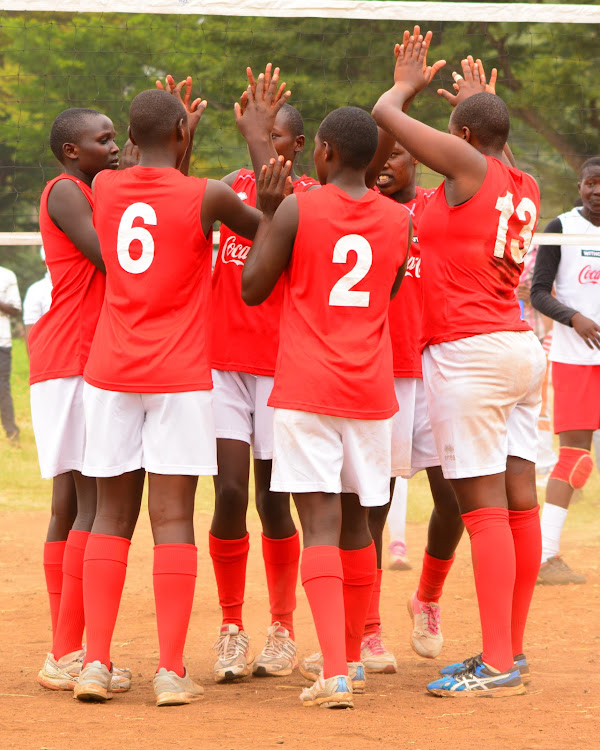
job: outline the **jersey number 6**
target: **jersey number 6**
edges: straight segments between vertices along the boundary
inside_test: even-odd
[[[530,246],[537,217],[537,208],[531,199],[524,197],[519,203],[516,210],[517,217],[524,225],[520,233],[520,237],[523,242],[523,248],[520,247],[519,239],[510,239],[510,252],[513,259],[516,263],[520,264],[528,251]],[[512,193],[507,191],[506,195],[498,198],[495,208],[500,211],[500,215],[493,256],[502,258],[505,253],[509,221],[515,212]],[[529,214],[529,221],[526,220]]]
[[[153,262],[155,249],[154,239],[148,230],[139,226],[132,226],[135,219],[141,218],[146,225],[157,225],[157,218],[154,209],[148,204],[139,202],[131,205],[124,211],[119,225],[117,239],[117,254],[119,263],[124,270],[133,274],[139,274],[145,272]],[[140,241],[142,248],[141,255],[137,258],[132,257],[130,251],[131,244],[135,241]]]
[[[329,298],[329,306],[357,307],[369,307],[370,291],[359,291],[351,289],[366,276],[372,266],[372,250],[370,244],[362,235],[352,234],[341,237],[335,244],[333,254],[333,263],[346,263],[350,251],[354,251],[356,255],[356,263],[348,272],[338,280],[331,290]]]

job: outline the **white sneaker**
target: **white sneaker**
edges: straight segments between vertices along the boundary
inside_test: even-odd
[[[305,707],[318,706],[325,708],[353,708],[352,689],[348,676],[344,675],[339,675],[324,680],[322,676],[319,676],[312,686],[304,689],[300,695],[300,699]]]
[[[323,658],[322,653],[318,652],[303,660],[299,665],[299,671],[308,680],[314,682],[321,678],[323,670]],[[356,694],[364,693],[366,684],[365,675],[365,670],[362,662],[348,662],[348,676],[350,680],[352,688],[352,692]]]
[[[382,629],[380,628],[374,633],[369,635],[365,635],[361,643],[361,660],[367,673],[378,673],[393,674],[397,672],[397,663],[394,655],[385,648],[382,639]]]
[[[111,688],[112,672],[103,664],[97,660],[89,663],[82,669],[74,689],[74,698],[87,702],[104,702],[113,698]]]
[[[186,669],[183,677],[180,677],[176,672],[167,670],[163,667],[158,670],[154,677],[153,684],[157,707],[166,706],[183,705],[202,698],[204,691],[202,687],[193,682]]]
[[[249,637],[245,631],[240,631],[238,625],[228,624],[221,627],[219,636],[212,648],[217,651],[218,657],[214,667],[214,678],[216,682],[229,682],[245,677],[251,673],[253,659],[250,655],[249,644]]]
[[[48,689],[57,690],[73,690],[80,674],[85,655],[85,648],[65,655],[58,660],[50,653],[47,657],[43,667],[38,674],[37,679],[39,684]],[[111,686],[111,692],[127,692],[131,686],[131,671],[113,666]]]
[[[443,637],[441,631],[441,613],[439,603],[423,602],[417,599],[417,591],[409,599],[407,605],[409,614],[413,623],[413,629],[411,635],[410,642],[413,649],[417,654],[425,658],[435,658],[440,654],[443,644]]]
[[[289,631],[277,622],[267,629],[267,638],[264,648],[254,661],[253,674],[257,676],[283,676],[290,675],[297,664],[296,654],[297,650],[296,644],[290,637]]]

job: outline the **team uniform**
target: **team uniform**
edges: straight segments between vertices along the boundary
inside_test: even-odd
[[[85,405],[88,428],[84,473],[94,476],[115,476],[141,468],[157,474],[206,475],[216,474],[216,455],[209,348],[211,241],[203,232],[199,215],[207,180],[184,177],[177,169],[134,167],[123,172],[102,171],[96,178],[94,220],[107,270],[106,296],[85,372]],[[174,225],[171,216],[179,215],[182,204],[186,207],[187,219]]]
[[[34,324],[29,336],[31,400],[32,419],[42,477],[50,478],[72,470],[82,471],[86,436],[83,402],[83,371],[86,364],[104,296],[105,277],[54,223],[48,213],[47,203],[50,192],[58,181],[68,179],[75,183],[93,207],[93,199],[90,187],[73,176],[63,174],[48,183],[42,194],[40,208],[40,228],[53,290],[50,310]]]

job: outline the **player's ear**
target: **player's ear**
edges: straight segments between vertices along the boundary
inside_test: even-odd
[[[294,149],[295,153],[299,153],[304,149],[305,143],[305,136],[303,135],[298,135],[295,140],[295,145]]]
[[[470,143],[472,135],[470,130],[467,126],[463,126],[461,130],[461,137],[465,140]]]
[[[74,160],[78,158],[79,154],[79,149],[77,144],[71,143],[65,143],[62,147],[62,152],[65,160]]]
[[[328,143],[329,142],[323,141],[325,161],[331,161],[333,157],[333,150],[332,146]]]
[[[187,123],[187,119],[181,118],[177,124],[177,140],[182,141],[186,139]]]
[[[414,167],[418,166],[420,162],[416,159],[413,156],[412,161]]]
[[[132,134],[131,126],[128,126],[128,132],[127,130],[128,136],[128,140],[135,146],[137,146],[137,144]]]

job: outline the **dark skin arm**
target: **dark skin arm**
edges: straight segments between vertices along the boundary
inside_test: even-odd
[[[415,120],[402,111],[404,104],[426,87],[434,75],[446,63],[440,60],[432,66],[427,65],[426,57],[432,35],[429,31],[424,38],[416,26],[412,36],[405,31],[403,44],[396,47],[396,66],[394,74],[395,85],[380,97],[373,110],[373,115],[379,126],[386,130],[410,152],[414,158],[446,177],[445,193],[449,205],[456,206],[471,198],[481,187],[487,171],[487,162],[484,156],[463,138],[441,132]]]
[[[9,304],[4,303],[0,301],[0,313],[14,317],[20,316],[21,310]]]
[[[184,156],[178,168],[184,175],[188,175],[191,156],[193,149],[193,142],[196,128],[207,106],[207,101],[198,98],[191,102],[192,88],[192,77],[187,75],[186,79],[176,84],[174,79],[171,75],[167,75],[164,86],[160,80],[155,81],[158,89],[165,90],[173,95],[182,102],[188,116],[188,125],[190,136],[188,147]],[[182,97],[182,90],[185,86],[185,93]]]
[[[70,180],[60,180],[53,187],[48,197],[48,212],[53,222],[73,243],[88,260],[102,272],[106,272],[100,249],[98,238],[92,220],[92,209],[88,201],[76,184]]]
[[[394,298],[399,290],[406,271],[413,235],[413,227],[412,218],[409,217],[409,226],[408,243],[406,256],[402,265],[399,269],[391,291],[391,299]]]
[[[262,213],[255,208],[245,204],[229,186],[222,181],[208,180],[201,210],[201,220],[203,230],[206,236],[215,222],[219,220],[237,234],[249,239],[254,239]]]

